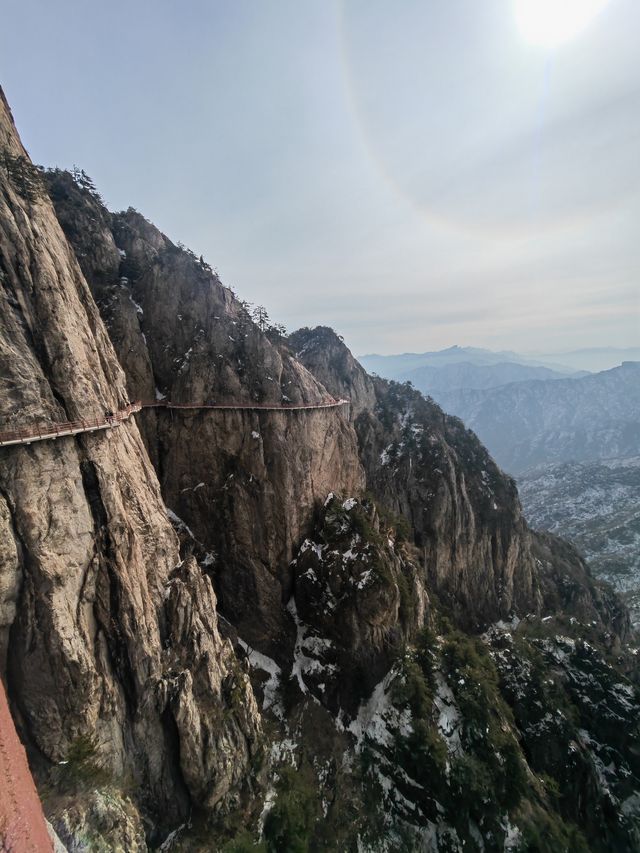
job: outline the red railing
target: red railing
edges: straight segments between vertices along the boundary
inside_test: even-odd
[[[197,410],[262,410],[275,411],[320,409],[337,407],[347,404],[349,400],[329,398],[319,403],[308,404],[283,403],[278,405],[266,403],[252,403],[236,404],[216,403],[206,404],[174,403],[167,401],[134,402],[112,414],[101,418],[83,419],[67,422],[57,422],[35,425],[21,429],[8,431],[0,431],[0,446],[10,444],[25,444],[34,441],[110,428],[128,419],[132,414],[144,408],[159,408]]]
[[[11,443],[27,443],[27,439],[36,439],[55,438],[61,435],[72,434],[91,431],[99,429],[109,428],[128,419],[132,413],[139,411],[142,407],[140,402],[135,402],[109,416],[65,422],[54,422],[46,424],[39,424],[17,430],[0,432],[0,445]]]
[[[142,402],[142,408],[198,409],[231,410],[269,410],[273,411],[286,410],[297,410],[331,408],[347,404],[349,400],[329,398],[317,403],[306,404],[294,403],[283,403],[279,404],[269,403],[212,403],[208,404],[200,403],[176,403],[165,401]]]

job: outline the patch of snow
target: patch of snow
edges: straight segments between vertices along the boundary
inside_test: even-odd
[[[251,432],[251,436],[252,438],[256,439],[260,438],[260,433],[254,430],[254,431]]]
[[[505,832],[505,836],[503,849],[504,853],[509,853],[509,851],[516,851],[519,849],[521,837],[521,832],[517,826],[511,824],[507,816],[503,825]]]
[[[137,313],[141,316],[145,313],[144,312],[141,306],[134,300],[130,292],[129,294],[129,298],[133,305]]]
[[[323,558],[322,553],[327,546],[318,544],[307,538],[302,544],[300,548],[300,553],[304,553],[309,550],[312,550],[316,555],[321,562]]]
[[[398,676],[398,670],[394,665],[374,689],[369,699],[362,703],[354,720],[349,724],[348,729],[356,739],[356,748],[359,752],[367,739],[381,746],[390,746],[393,742],[396,731],[406,736],[412,732],[411,715],[408,710],[399,711],[392,703],[391,694],[391,688],[394,681]]]
[[[292,596],[287,605],[287,609],[296,624],[297,633],[294,649],[294,659],[291,671],[290,678],[295,678],[303,694],[309,694],[316,702],[317,700],[310,691],[304,679],[305,675],[323,679],[330,678],[337,672],[337,665],[330,663],[323,663],[320,657],[331,648],[332,643],[329,639],[310,634],[311,628],[300,619],[294,598]],[[327,686],[325,681],[323,688]]]
[[[251,648],[242,640],[238,637],[238,642],[247,654],[249,665],[253,668],[257,668],[268,674],[269,678],[263,688],[263,703],[262,707],[265,711],[271,709],[275,716],[283,721],[285,715],[284,708],[281,703],[278,696],[278,690],[280,683],[281,669],[275,661],[267,656],[256,650]]]
[[[271,749],[271,758],[273,763],[281,763],[285,762],[290,764],[295,768],[297,764],[295,753],[297,746],[296,742],[290,738],[286,738],[281,741],[273,743]]]
[[[380,455],[380,464],[383,466],[387,466],[390,460],[389,453],[393,445],[393,441],[384,449]]]
[[[356,499],[352,498],[349,498],[343,502],[342,507],[347,511],[349,511],[358,503]]]
[[[185,531],[191,538],[197,541],[195,536],[192,531],[184,521],[174,512],[169,508],[165,507],[168,518],[177,526],[179,530]]]
[[[274,806],[276,799],[276,790],[274,786],[271,786],[266,793],[264,804],[258,820],[258,826],[259,836],[262,837],[264,827],[264,823],[268,814]]]
[[[439,713],[437,726],[451,756],[462,752],[462,747],[460,735],[460,724],[461,716],[453,693],[441,672],[434,673],[436,688],[434,703]]]
[[[368,584],[372,573],[372,569],[366,569],[360,577],[356,585],[357,589],[361,590],[365,588]]]
[[[187,823],[185,823],[169,833],[158,849],[159,853],[168,853],[172,848],[175,841],[177,841],[180,835],[187,827]]]

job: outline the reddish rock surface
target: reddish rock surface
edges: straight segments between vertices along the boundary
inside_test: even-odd
[[[48,833],[42,808],[31,774],[24,749],[17,735],[9,709],[3,685],[0,681],[0,851],[10,851],[14,853],[40,853],[52,851],[53,847]]]

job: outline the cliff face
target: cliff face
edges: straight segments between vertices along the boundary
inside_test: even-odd
[[[22,736],[27,741],[41,779],[83,739],[91,737],[97,759],[115,780],[134,779],[137,795],[158,818],[157,827],[177,822],[194,803],[211,806],[238,794],[259,737],[260,725],[250,686],[231,649],[217,634],[214,596],[210,582],[193,562],[180,567],[177,538],[167,518],[156,477],[133,419],[115,429],[26,445],[0,448],[0,650],[0,668]],[[124,407],[127,397],[125,378],[85,280],[61,230],[51,204],[18,138],[4,97],[0,101],[0,143],[5,165],[0,188],[0,422],[6,427],[93,417]],[[244,697],[237,707],[228,707],[229,684]],[[222,722],[214,727],[208,711],[218,708]],[[234,746],[212,752],[208,740]]]
[[[183,413],[175,410],[144,412],[143,432],[161,481],[164,500],[212,555],[209,565],[223,613],[237,626],[244,638],[276,654],[290,643],[292,624],[284,606],[291,592],[292,574],[289,564],[312,519],[314,509],[332,489],[349,494],[358,492],[364,483],[354,433],[340,409],[288,413],[233,411]],[[204,262],[174,244],[135,211],[110,215],[91,192],[80,189],[66,172],[50,176],[51,192],[61,221],[92,288],[126,374],[129,394],[133,399],[166,399],[176,403],[313,403],[327,400],[327,390],[284,348],[276,332],[268,335]]]

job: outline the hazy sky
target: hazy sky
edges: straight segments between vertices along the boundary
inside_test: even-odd
[[[134,205],[172,238],[203,254],[242,298],[265,305],[273,318],[292,328],[323,323],[338,329],[356,353],[435,349],[455,344],[500,348],[560,350],[583,346],[633,346],[640,342],[640,1],[632,0],[556,0],[551,5],[599,2],[605,8],[574,38],[553,48],[537,42],[516,16],[518,0],[117,0],[3,0],[0,76],[25,144],[36,162],[86,169],[113,210]]]

